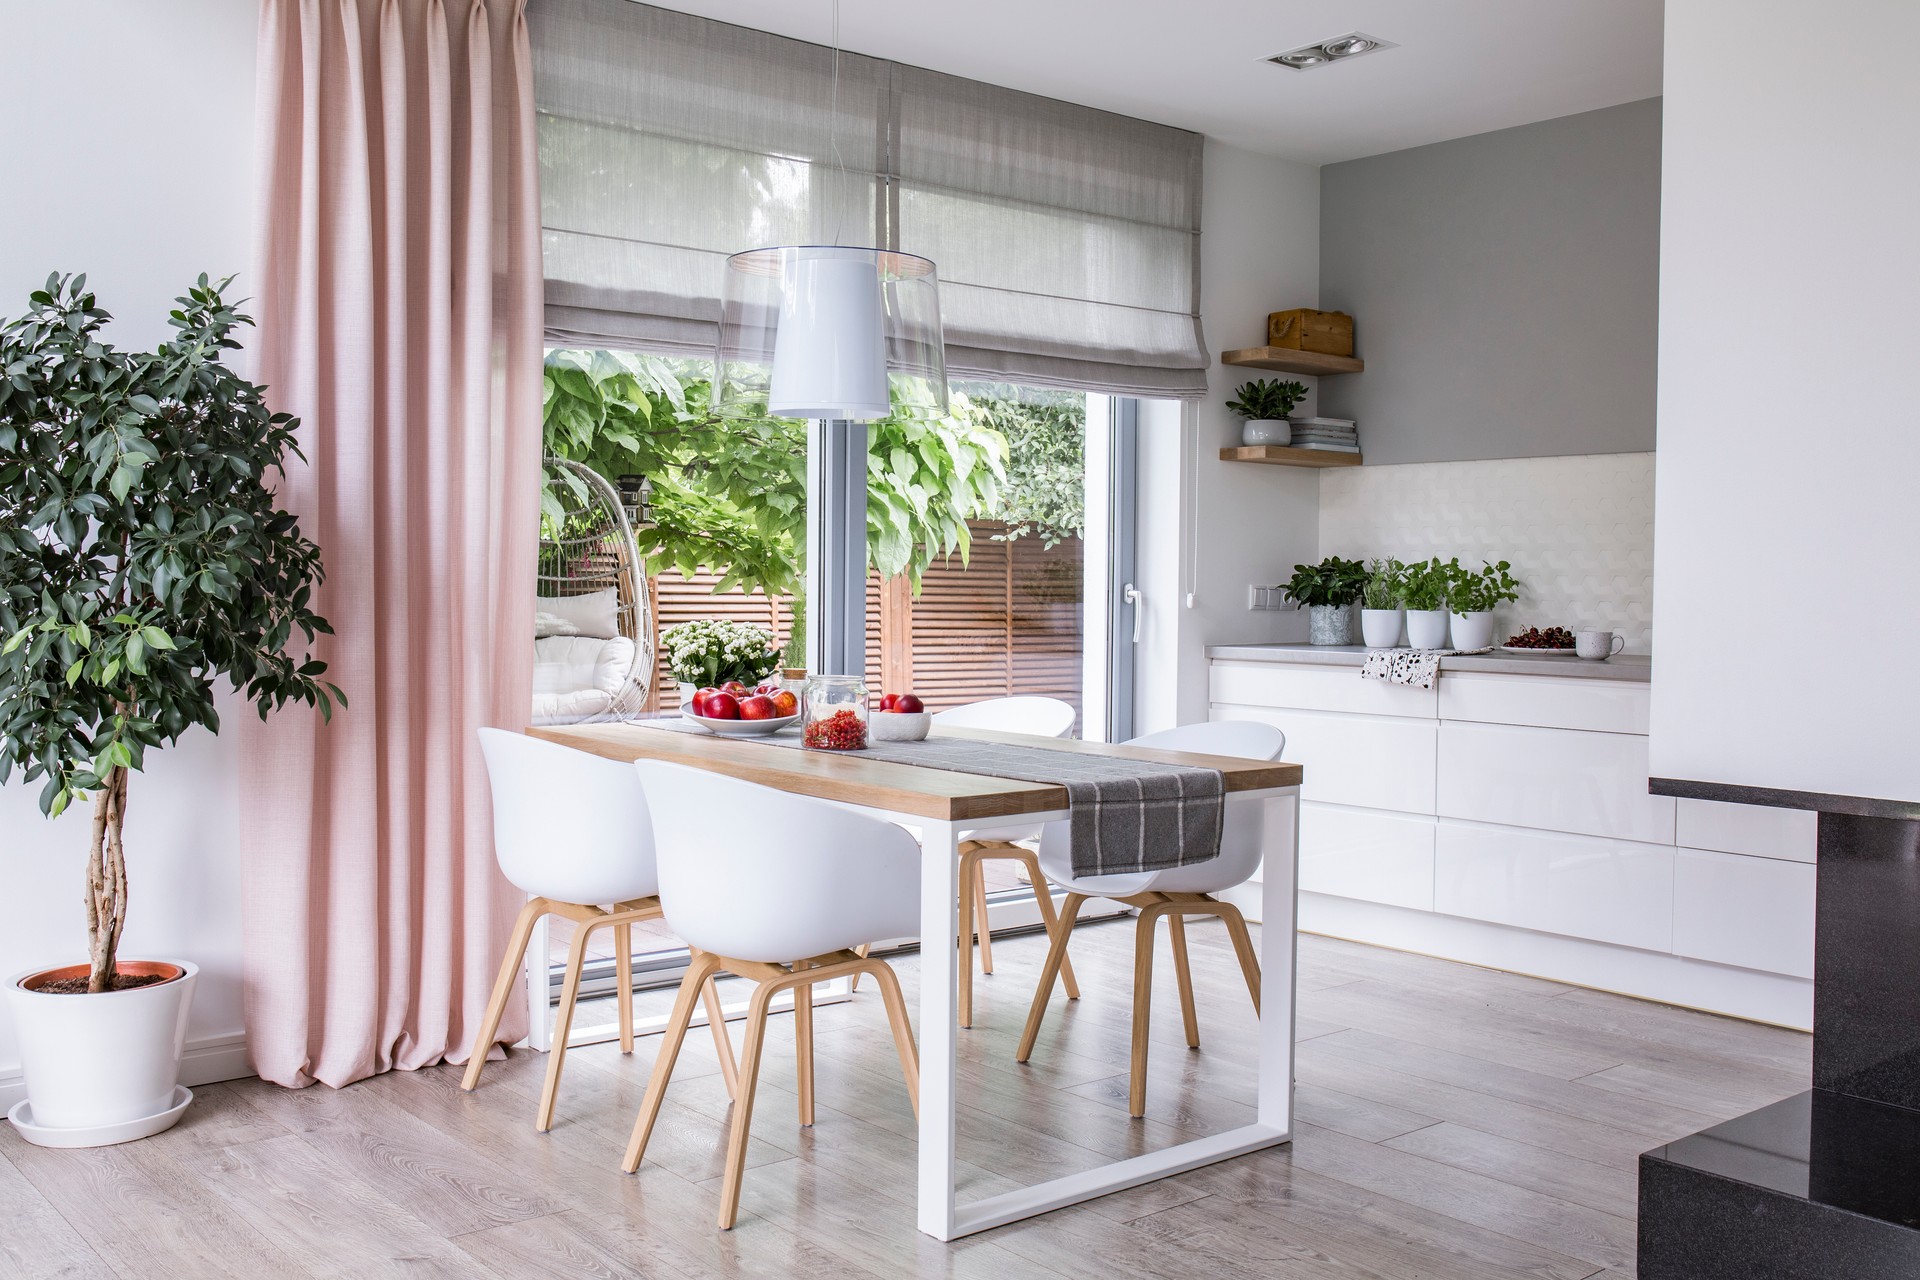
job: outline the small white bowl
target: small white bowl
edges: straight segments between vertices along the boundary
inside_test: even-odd
[[[869,731],[872,738],[879,741],[908,742],[924,740],[928,735],[932,721],[931,713],[925,712],[908,713],[901,712],[875,711],[869,717]]]
[[[768,736],[794,723],[800,718],[798,714],[759,720],[739,719],[721,719],[699,716],[684,708],[681,713],[683,717],[720,736]]]

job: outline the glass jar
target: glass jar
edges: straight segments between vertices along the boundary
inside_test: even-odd
[[[826,750],[861,750],[867,747],[868,691],[861,677],[848,675],[813,675],[807,681],[803,705],[804,725],[803,744],[808,748]]]

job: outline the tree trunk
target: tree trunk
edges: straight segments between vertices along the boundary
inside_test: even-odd
[[[115,766],[94,798],[93,836],[88,868],[88,883],[86,899],[91,969],[88,990],[91,994],[112,989],[117,949],[124,924],[127,901],[127,884],[122,837],[129,770]]]

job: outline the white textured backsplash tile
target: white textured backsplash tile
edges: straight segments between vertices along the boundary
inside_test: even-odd
[[[1319,533],[1322,554],[1351,557],[1396,556],[1407,561],[1458,556],[1464,565],[1507,559],[1521,583],[1521,598],[1498,612],[1496,642],[1529,625],[1611,629],[1626,636],[1628,652],[1651,653],[1654,454],[1637,453],[1482,461],[1365,466],[1321,472]]]

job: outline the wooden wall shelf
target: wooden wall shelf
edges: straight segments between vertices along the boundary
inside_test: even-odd
[[[1362,465],[1362,454],[1336,451],[1307,449],[1273,445],[1226,447],[1220,450],[1220,458],[1225,461],[1248,462],[1314,468],[1345,467]]]
[[[1361,372],[1364,368],[1364,362],[1356,357],[1337,356],[1315,352],[1265,346],[1224,351],[1220,358],[1223,364],[1249,367],[1310,376],[1323,376]]]

